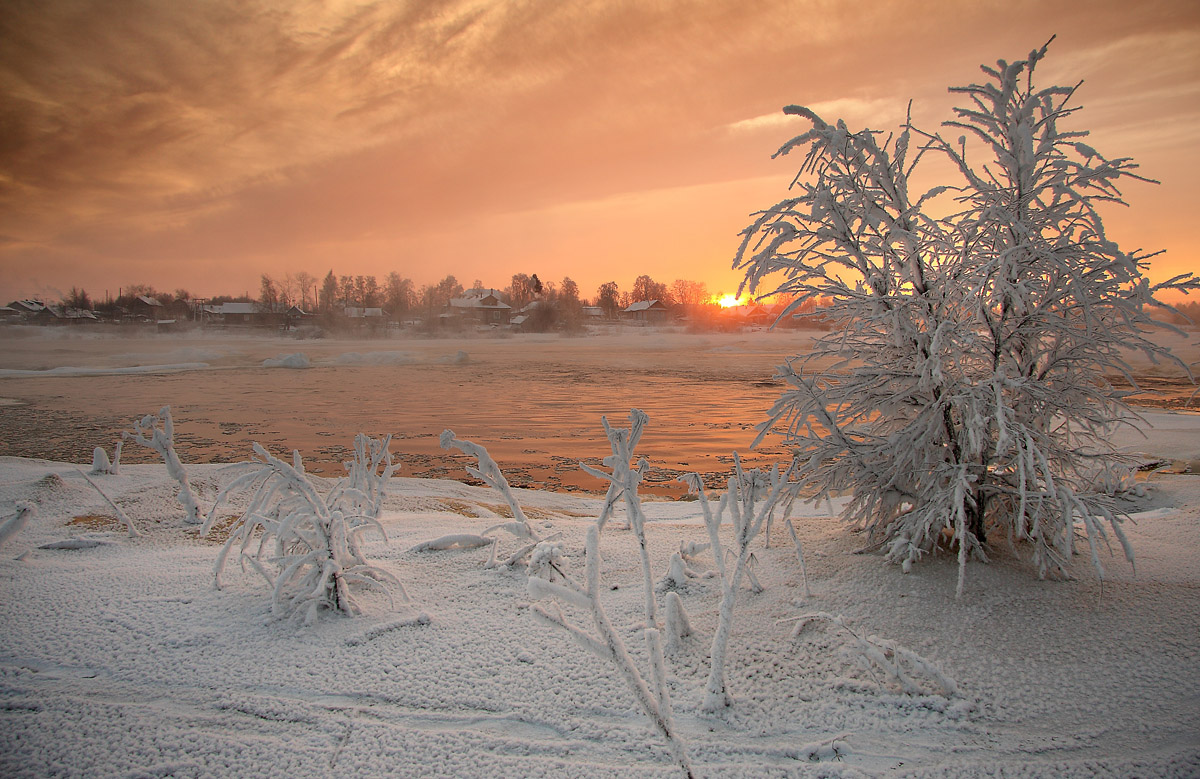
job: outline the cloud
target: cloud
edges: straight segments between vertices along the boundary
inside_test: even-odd
[[[0,23],[0,277],[88,266],[99,275],[175,266],[225,279],[269,272],[301,255],[351,270],[478,240],[476,226],[508,213],[552,213],[555,205],[688,190],[724,192],[720,183],[778,173],[769,156],[802,123],[781,114],[782,105],[799,103],[855,126],[893,128],[902,120],[909,97],[925,127],[944,119],[945,86],[970,80],[978,60],[1027,52],[1033,26],[1065,30],[1048,63],[1100,69],[1087,85],[1087,123],[1121,128],[1135,143],[1195,112],[1194,20],[1183,25],[1157,6],[1131,14],[1118,5],[1075,5],[886,3],[865,5],[819,0],[544,1],[434,0],[406,3],[367,0],[209,0],[205,2],[52,0],[7,3]],[[1151,142],[1166,150],[1188,136],[1172,129]],[[1118,115],[1124,98],[1137,107],[1137,117]],[[755,203],[730,203],[732,213],[746,213]]]

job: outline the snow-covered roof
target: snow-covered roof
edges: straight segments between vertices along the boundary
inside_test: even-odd
[[[155,307],[161,307],[163,304],[153,297],[142,295],[137,297],[137,300],[148,306]]]
[[[641,301],[635,302],[623,310],[631,313],[655,309],[665,309],[666,305],[657,300]]]
[[[504,303],[493,293],[478,297],[464,297],[451,299],[449,304],[451,308],[466,309],[489,308],[487,309],[507,310],[512,308],[509,305]],[[493,300],[495,302],[487,302]]]
[[[377,307],[346,307],[344,311],[344,315],[349,318],[380,318],[385,316],[384,309]]]
[[[24,299],[11,302],[9,306],[19,311],[24,311],[28,313],[37,313],[46,310],[47,306],[40,301],[29,299]]]
[[[249,302],[226,302],[217,306],[209,307],[209,312],[224,315],[236,315],[257,314],[261,312],[260,304]]]

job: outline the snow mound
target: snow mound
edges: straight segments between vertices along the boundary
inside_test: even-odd
[[[262,367],[270,368],[306,369],[311,367],[311,362],[305,353],[293,353],[291,354],[281,354],[273,358],[268,358],[263,361]]]

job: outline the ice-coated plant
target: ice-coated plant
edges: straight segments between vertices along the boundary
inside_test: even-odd
[[[525,543],[502,563],[498,562],[494,552],[498,541],[492,540],[493,554],[488,567],[500,565],[513,566],[521,564],[542,540],[527,519],[506,478],[498,465],[483,446],[468,440],[458,438],[452,430],[446,428],[441,435],[440,444],[443,449],[456,449],[476,458],[478,466],[465,466],[468,474],[494,488],[502,495],[513,516],[513,521],[499,524],[485,530],[482,534],[467,542],[471,546],[481,546],[478,541],[499,530],[505,530]],[[423,545],[424,549],[440,548],[442,539],[436,539]],[[456,548],[463,548],[460,543]]]
[[[110,461],[106,451],[101,447],[95,447],[93,453],[93,463],[89,474],[96,475],[120,475],[120,460],[123,444],[123,439],[118,439],[115,445],[114,454]]]
[[[602,461],[613,470],[609,473],[581,464],[583,470],[610,482],[607,499],[597,520],[587,531],[585,550],[585,578],[580,584],[565,569],[565,559],[558,544],[540,543],[533,554],[529,568],[528,591],[533,600],[553,598],[559,602],[585,610],[591,618],[592,632],[571,623],[557,602],[553,611],[540,604],[534,604],[533,609],[543,619],[566,630],[581,646],[613,664],[630,687],[639,705],[665,741],[674,759],[688,778],[694,776],[686,746],[673,722],[673,709],[668,691],[662,633],[659,628],[650,564],[644,531],[645,519],[637,492],[644,460],[634,469],[630,464],[634,458],[633,450],[648,419],[643,411],[631,409],[629,430],[613,428],[603,416],[602,423],[613,453]],[[650,685],[638,668],[620,635],[613,627],[602,605],[600,535],[616,501],[625,500],[631,528],[639,545],[643,577],[645,618],[643,634],[647,649]],[[673,613],[670,629],[680,633],[690,629],[679,602],[679,613]]]
[[[372,529],[387,537],[376,516],[356,512],[369,503],[366,493],[339,484],[323,498],[306,473],[298,452],[294,452],[291,465],[269,454],[260,444],[253,444],[257,468],[233,480],[218,497],[200,534],[208,534],[217,518],[217,509],[231,492],[259,483],[245,511],[236,519],[214,565],[214,586],[221,589],[223,572],[231,552],[236,549],[241,562],[259,572],[272,587],[272,613],[278,617],[296,619],[311,625],[323,609],[352,616],[361,612],[350,588],[355,585],[382,590],[390,597],[394,587],[407,602],[408,596],[399,580],[390,573],[367,563],[359,548],[359,536]]]
[[[335,502],[345,499],[355,515],[378,519],[381,512],[389,481],[399,466],[394,463],[389,447],[391,439],[390,434],[378,440],[360,432],[355,436],[354,443],[355,457],[344,464],[349,474],[336,485],[330,499]]]
[[[123,439],[132,441],[155,451],[163,458],[168,474],[179,483],[180,487],[177,498],[186,511],[186,523],[200,525],[203,521],[197,500],[191,489],[187,473],[174,448],[174,429],[170,406],[165,406],[155,415],[147,415],[133,423],[134,431],[122,433]]]
[[[609,473],[580,462],[581,469],[596,477],[609,482],[605,502],[596,524],[598,532],[603,529],[617,501],[624,500],[628,521],[638,543],[643,579],[647,625],[655,629],[659,627],[653,580],[644,528],[645,518],[637,488],[648,465],[644,458],[640,459],[636,467],[632,465],[634,458],[634,451],[649,417],[640,409],[631,409],[629,416],[630,427],[626,429],[612,427],[605,416],[601,416],[601,422],[613,453],[602,459],[602,464],[612,469]]]
[[[843,630],[853,639],[853,651],[859,665],[874,677],[879,686],[884,687],[875,674],[879,672],[909,695],[927,694],[927,688],[919,681],[922,676],[936,687],[937,692],[947,697],[958,695],[958,684],[942,671],[936,663],[890,640],[862,633],[853,629],[842,615],[835,615],[825,612],[814,612],[797,617],[792,633],[794,639],[810,625],[819,622],[830,624]]]
[[[749,578],[754,592],[762,591],[752,573],[753,557],[750,547],[789,488],[788,480],[792,469],[785,473],[777,467],[767,474],[758,469],[744,470],[738,455],[734,452],[734,474],[729,478],[727,491],[722,495],[714,511],[707,496],[702,479],[698,474],[686,474],[683,479],[698,497],[708,534],[715,565],[720,579],[722,596],[717,625],[710,652],[710,671],[701,710],[710,714],[732,704],[733,698],[728,689],[725,668],[729,638],[732,631],[738,588],[743,577]],[[726,510],[730,515],[733,532],[732,546],[726,551],[721,541],[719,530]]]
[[[644,636],[649,657],[650,685],[637,666],[620,635],[611,623],[600,598],[603,591],[600,578],[600,531],[598,522],[587,529],[585,550],[585,582],[579,583],[559,566],[554,567],[555,581],[531,574],[527,584],[530,597],[536,600],[552,598],[562,603],[585,610],[592,622],[590,631],[571,622],[557,603],[552,610],[536,602],[533,606],[535,613],[548,622],[564,629],[582,647],[614,665],[632,691],[639,706],[665,741],[673,757],[687,777],[694,776],[686,746],[673,721],[673,710],[668,691],[662,637],[648,614]],[[681,624],[677,622],[674,627],[682,631]]]
[[[0,526],[0,549],[22,530],[30,518],[36,515],[36,508],[34,504],[27,502],[21,502],[16,505],[17,510],[15,514],[4,521]]]
[[[90,475],[81,469],[77,469],[78,473],[89,485],[93,487],[96,491],[114,512],[118,520],[125,524],[129,537],[140,537],[141,533],[136,528],[132,521],[116,503],[99,485]],[[99,447],[96,451],[103,452]],[[94,467],[92,473],[96,473]],[[109,473],[115,473],[115,471],[109,471]],[[119,454],[119,443],[118,445],[118,456]]]
[[[1156,312],[1170,310],[1159,293],[1200,289],[1192,273],[1152,285],[1145,276],[1148,254],[1123,251],[1106,235],[1098,207],[1121,202],[1120,183],[1139,178],[1130,159],[1105,157],[1083,142],[1087,133],[1063,128],[1076,111],[1073,87],[1035,87],[1033,75],[1048,50],[1043,46],[1024,59],[983,68],[985,83],[951,89],[966,102],[945,125],[957,139],[917,129],[909,120],[895,136],[828,123],[810,109],[791,105],[783,110],[812,126],[783,146],[776,155],[803,154],[793,196],[755,215],[735,256],[750,292],[789,296],[786,316],[815,301],[830,329],[809,352],[778,369],[788,387],[760,427],[759,439],[774,433],[796,452],[798,488],[815,499],[850,492],[842,518],[868,532],[876,547],[905,568],[935,549],[946,530],[957,550],[961,596],[968,558],[984,559],[992,537],[1029,550],[1039,575],[1066,574],[1077,523],[1084,529],[1098,573],[1104,576],[1097,551],[1111,529],[1133,562],[1112,499],[1093,482],[1103,465],[1122,459],[1110,443],[1113,427],[1137,421],[1109,376],[1120,375],[1136,387],[1125,355],[1131,350],[1186,366],[1148,338]],[[928,163],[951,167],[957,179],[922,191],[916,186]]]

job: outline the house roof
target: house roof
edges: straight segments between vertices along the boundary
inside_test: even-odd
[[[650,300],[648,301],[640,301],[636,302],[623,310],[626,312],[633,313],[641,311],[654,310],[665,310],[667,306],[658,300]]]
[[[494,293],[488,290],[489,294],[476,297],[471,296],[451,299],[449,303],[451,308],[464,309],[474,309],[483,308],[501,310],[509,310],[512,308],[507,304],[503,303]],[[494,302],[486,302],[490,300],[494,300]]]
[[[40,301],[29,299],[12,301],[9,306],[17,310],[32,313],[38,313],[45,310],[48,307]]]
[[[155,307],[161,307],[163,304],[153,297],[142,295],[137,297],[137,300],[148,306]]]
[[[204,309],[210,313],[221,315],[238,315],[257,314],[261,312],[259,304],[251,302],[225,302],[216,306],[209,306]]]

